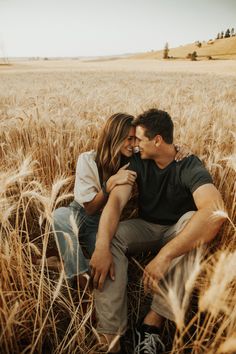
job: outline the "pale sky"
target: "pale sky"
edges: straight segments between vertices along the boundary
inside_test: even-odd
[[[236,32],[236,0],[0,0],[0,57],[5,56],[38,56],[42,57],[75,56],[94,56],[141,52],[162,49],[167,41],[171,47],[189,43],[199,40],[207,40],[216,36],[218,32],[234,27]]]

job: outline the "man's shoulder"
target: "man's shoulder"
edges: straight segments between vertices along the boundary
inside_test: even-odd
[[[137,172],[141,172],[148,164],[150,160],[142,159],[141,158],[140,153],[136,153],[130,158],[129,163],[130,161],[129,169],[133,170]]]
[[[129,163],[130,163],[129,167],[130,169],[134,169],[134,170],[142,164],[142,161],[139,153],[136,153],[131,156],[133,157],[130,157]]]
[[[213,181],[211,175],[204,165],[204,163],[195,155],[191,155],[191,156],[186,158],[181,161],[178,167],[179,171],[180,178],[183,184],[191,190],[192,193],[195,190],[200,186],[204,184],[213,183]]]
[[[201,167],[205,169],[204,163],[200,160],[198,156],[194,155],[192,155],[190,156],[185,158],[176,165],[181,167],[181,169],[189,169],[189,170],[193,169],[197,167]]]
[[[197,156],[196,155],[192,155],[190,156],[185,158],[181,161],[176,164],[176,172],[180,174],[181,175],[188,175],[190,176],[196,173],[201,174],[201,173],[204,174],[206,173],[210,175],[210,174],[206,167],[205,166],[204,162]]]

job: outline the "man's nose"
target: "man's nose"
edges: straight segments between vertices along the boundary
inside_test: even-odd
[[[138,139],[134,139],[134,144],[133,149],[134,153],[138,153],[139,151],[139,140]]]

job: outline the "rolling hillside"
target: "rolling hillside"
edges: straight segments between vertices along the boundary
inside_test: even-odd
[[[201,47],[198,46],[197,42],[190,44],[185,45],[175,48],[170,48],[169,53],[169,57],[172,57],[176,59],[185,59],[188,54],[194,52],[192,51],[197,51],[198,60],[202,60],[206,59],[210,56],[214,59],[236,59],[236,36],[234,37],[226,38],[215,40],[209,41],[205,41],[201,42]],[[162,59],[163,55],[163,50],[155,51],[138,54],[131,57],[138,59]]]

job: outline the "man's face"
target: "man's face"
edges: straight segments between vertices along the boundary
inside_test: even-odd
[[[136,129],[136,146],[138,146],[140,151],[140,155],[142,159],[151,159],[155,157],[156,155],[156,149],[155,142],[155,138],[154,138],[151,140],[145,136],[145,133],[146,129],[141,126],[137,126]]]

